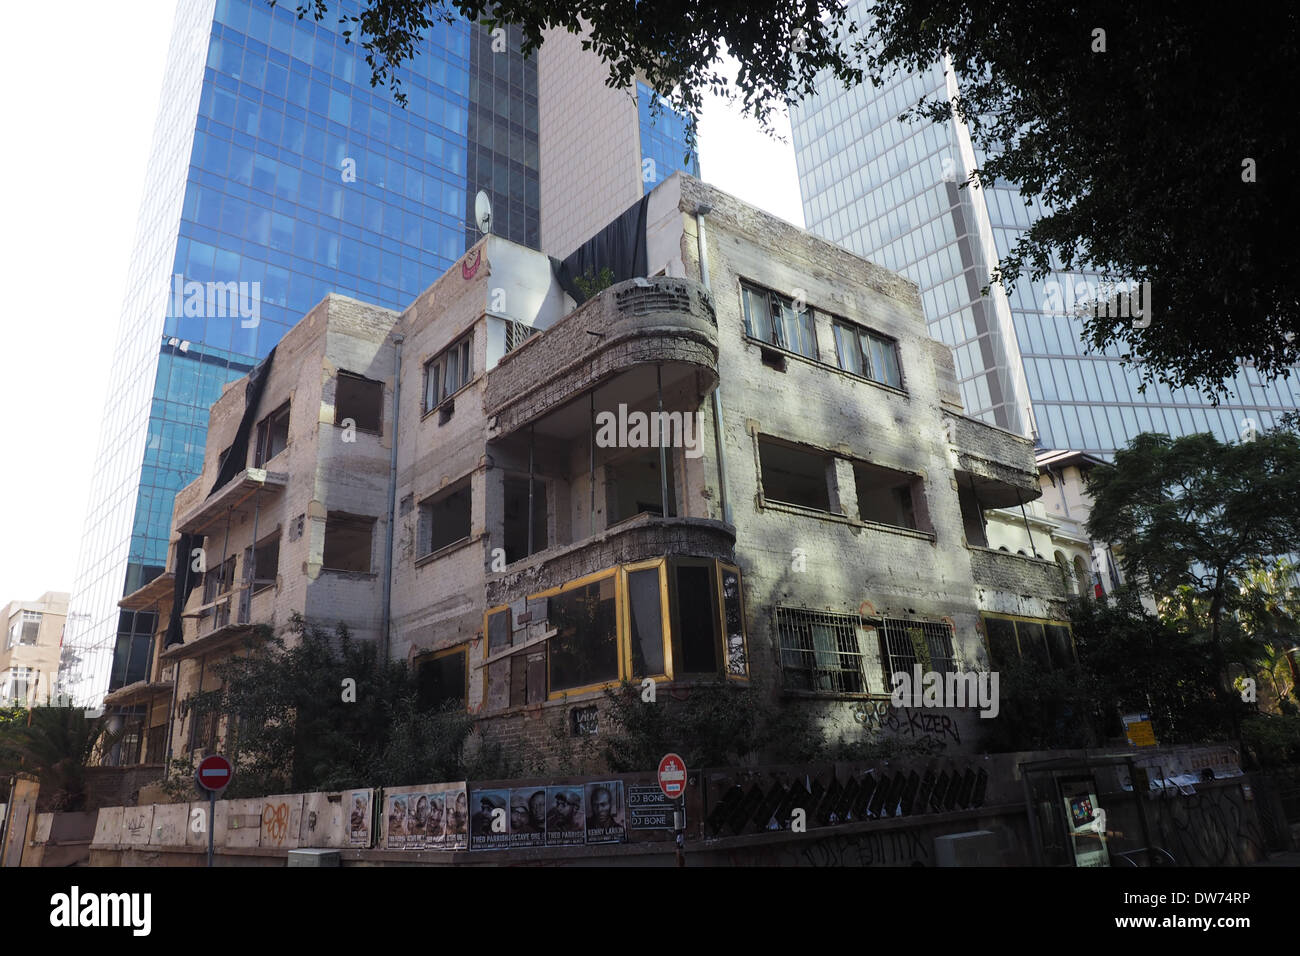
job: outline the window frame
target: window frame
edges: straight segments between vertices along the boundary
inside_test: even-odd
[[[423,363],[423,375],[421,396],[422,416],[434,411],[450,401],[474,381],[473,361],[474,357],[474,331],[472,327],[446,347]],[[453,391],[447,392],[449,379],[448,371],[450,357],[456,357],[458,385]],[[431,405],[431,380],[434,385],[433,401]]]
[[[982,611],[980,615],[980,630],[984,645],[989,657],[991,667],[1005,666],[1008,662],[995,660],[986,623],[988,619],[1011,621],[1016,625],[1014,630],[1017,655],[1016,663],[1026,662],[1025,651],[1021,645],[1020,622],[1041,625],[1044,633],[1044,648],[1048,662],[1048,672],[1060,669],[1052,661],[1050,640],[1047,636],[1047,627],[1064,627],[1070,639],[1070,648],[1072,660],[1070,666],[1077,666],[1079,662],[1076,640],[1071,622],[1055,619],[1041,618]]]
[[[831,510],[832,501],[831,480],[835,473],[835,462],[839,456],[830,451],[756,432],[755,436],[755,449],[759,490],[762,505],[766,507],[771,504],[786,508],[798,509],[804,512],[817,515],[828,515],[840,518],[848,518],[843,513]],[[763,445],[780,448],[785,448],[803,455],[820,458],[823,463],[823,478],[827,505],[826,509],[773,497],[767,488],[764,480]]]
[[[866,652],[862,635],[863,621],[861,615],[855,612],[845,612],[777,604],[773,608],[773,620],[781,679],[780,684],[782,693],[804,696],[841,699],[859,699],[873,696],[866,667]],[[789,686],[786,675],[797,670],[786,666],[785,655],[786,650],[799,654],[812,653],[815,665],[817,649],[814,644],[811,650],[800,647],[787,647],[783,639],[782,618],[788,615],[811,617],[819,616],[841,618],[845,624],[851,624],[856,645],[857,671],[862,689],[858,691],[797,687]],[[840,656],[851,653],[837,648],[834,653]],[[846,668],[841,667],[833,673],[839,674],[847,672]],[[817,667],[802,669],[815,674]]]
[[[462,545],[474,539],[473,509],[474,501],[472,475],[467,475],[422,498],[416,503],[417,527],[417,553],[415,560],[420,561],[442,552]],[[433,548],[433,522],[430,516],[427,526],[424,512],[425,506],[444,501],[463,492],[468,494],[468,526],[466,534]],[[423,551],[427,531],[429,549]]]
[[[649,677],[655,680],[672,680],[675,643],[672,639],[672,620],[666,580],[668,561],[666,556],[619,566],[620,592],[624,597],[621,613],[623,632],[628,638],[619,645],[624,667],[623,671],[629,680],[642,680]],[[631,617],[632,613],[629,586],[629,578],[633,572],[658,569],[658,580],[661,630],[660,637],[663,652],[664,672],[636,675],[633,664]]]
[[[821,364],[816,332],[816,310],[805,303],[804,310],[794,310],[794,299],[742,277],[739,281],[742,318],[746,337],[755,342]],[[765,298],[768,309],[766,319],[773,338],[766,339],[759,335],[751,322],[750,296],[760,296]],[[805,330],[808,336],[811,353],[806,353],[786,342],[785,312],[787,308],[794,316],[802,339]],[[778,315],[777,303],[782,310]],[[802,326],[806,320],[807,328]]]
[[[287,401],[266,416],[258,423],[254,451],[254,467],[261,468],[267,463],[286,450],[289,443],[290,409],[291,401]],[[266,454],[267,439],[271,436],[273,425],[283,416],[285,440],[284,446],[271,455]]]
[[[896,655],[889,648],[889,631],[887,625],[891,622],[907,627],[912,626],[922,626],[922,634],[926,638],[930,659],[930,666],[925,672],[934,671],[938,673],[965,673],[957,669],[959,660],[957,638],[955,625],[951,621],[920,618],[905,618],[880,615],[865,618],[876,630],[878,637],[881,671],[883,681],[888,693],[892,692],[893,686],[892,676],[896,672],[893,661]],[[951,664],[948,669],[939,670],[934,667],[934,655],[929,646],[929,635],[923,630],[927,626],[941,626],[947,628],[948,647],[950,654],[946,659]],[[921,664],[920,660],[913,656],[913,664]]]
[[[378,521],[376,516],[361,515],[342,511],[327,511],[322,537],[321,570],[349,574],[374,574],[375,550],[374,536]],[[331,514],[335,520],[342,519],[349,522],[369,521],[370,544],[368,566],[365,571],[331,567],[325,563],[325,544],[328,539]]]
[[[898,339],[833,314],[831,320],[838,368],[847,374],[901,392],[906,392]],[[893,368],[898,378],[898,384],[875,376],[876,364],[873,351],[864,351],[862,346],[864,335],[873,345],[878,344],[883,348],[888,345],[893,357]],[[862,372],[855,371],[846,365],[842,345],[841,332],[852,335]]]
[[[354,427],[356,431],[378,436],[383,436],[382,428],[384,416],[384,401],[385,385],[383,381],[371,379],[356,372],[341,368],[336,371],[335,380],[334,407],[335,414],[334,423],[337,427],[344,427],[343,422],[350,417],[354,422]],[[375,428],[364,427],[355,421],[355,416],[342,414],[338,399],[338,384],[345,378],[351,379],[370,385],[379,387],[379,398],[377,419]]]
[[[547,638],[547,670],[546,701],[551,701],[584,694],[622,683],[628,676],[624,669],[623,648],[625,637],[619,606],[620,602],[619,569],[618,565],[583,576],[556,587],[528,596],[528,600],[557,597],[570,591],[585,587],[608,578],[614,581],[616,659],[618,672],[616,678],[554,691],[552,671],[554,656],[552,652],[552,642],[555,638]]]
[[[447,648],[420,655],[414,662],[417,681],[421,666],[458,654],[463,655],[463,659],[461,671],[462,682],[461,687],[462,691],[460,699],[464,708],[468,708],[469,701],[470,653],[470,643],[460,643]],[[436,705],[425,712],[433,711],[442,705]]]
[[[720,632],[723,655],[723,668],[726,679],[748,683],[750,679],[750,654],[745,611],[743,573],[738,565],[714,559],[718,601]],[[723,583],[723,574],[727,571],[735,572],[737,584],[737,597],[740,613],[740,627],[745,667],[744,675],[731,673],[726,614],[726,598]]]

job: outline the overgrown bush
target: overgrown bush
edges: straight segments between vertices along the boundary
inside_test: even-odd
[[[639,686],[627,683],[605,691],[614,728],[604,739],[603,756],[612,772],[652,771],[666,752],[677,752],[691,767],[716,767],[757,763],[797,763],[819,759],[827,752],[815,722],[806,710],[790,703],[782,708],[753,687],[724,684],[695,686],[681,699],[662,693],[656,703],[643,703]]]
[[[416,677],[404,661],[381,661],[374,643],[354,640],[341,624],[333,634],[307,624],[296,614],[288,627],[297,639],[290,648],[280,636],[264,635],[261,645],[246,656],[234,656],[216,667],[223,689],[190,698],[191,714],[211,707],[228,716],[225,752],[237,769],[226,795],[232,798],[364,786],[396,786],[467,779],[471,776],[497,774],[506,768],[497,747],[467,747],[474,720],[455,701],[436,711],[420,707]],[[188,780],[173,781],[183,791]]]
[[[1259,769],[1272,770],[1288,766],[1300,766],[1300,717],[1262,714],[1245,720],[1241,724],[1242,741],[1247,753]]]

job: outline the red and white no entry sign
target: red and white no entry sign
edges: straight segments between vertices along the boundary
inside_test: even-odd
[[[680,798],[684,794],[686,783],[686,769],[684,760],[678,755],[670,752],[661,759],[658,769],[658,782],[662,792],[670,799]]]
[[[201,788],[211,791],[219,791],[223,789],[230,783],[233,773],[233,768],[231,764],[225,757],[218,755],[212,755],[203,759],[196,770],[196,781]]]

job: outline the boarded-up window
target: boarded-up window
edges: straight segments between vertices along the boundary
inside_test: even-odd
[[[367,573],[371,572],[371,549],[375,517],[349,515],[338,512],[329,512],[327,516],[324,544],[323,567],[330,570]]]
[[[336,382],[335,409],[335,424],[344,425],[346,419],[351,419],[357,430],[378,433],[381,429],[382,417],[383,383],[344,371],[339,371]]]
[[[545,646],[540,649],[519,653],[510,657],[511,668],[510,683],[510,705],[515,706],[541,702],[546,699],[546,655]]]

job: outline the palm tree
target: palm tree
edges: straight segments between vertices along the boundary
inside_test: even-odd
[[[40,780],[44,805],[55,811],[71,811],[81,809],[86,799],[86,768],[101,747],[108,750],[122,737],[121,732],[107,731],[103,718],[89,718],[83,709],[71,707],[38,707],[28,711],[11,712],[8,719],[0,719],[0,774],[7,775],[19,771],[32,774]]]

